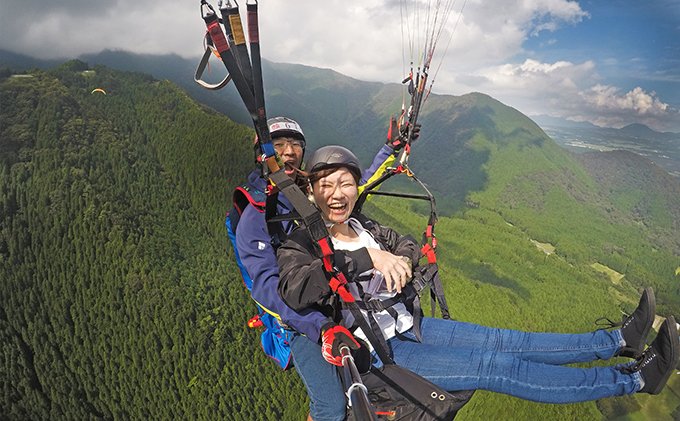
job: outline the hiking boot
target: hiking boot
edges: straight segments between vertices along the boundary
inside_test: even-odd
[[[625,344],[615,355],[638,359],[642,354],[645,348],[646,339],[653,323],[655,316],[655,297],[651,287],[647,287],[643,292],[638,306],[634,312],[629,316],[624,316],[621,322],[615,323],[606,318],[601,318],[596,321],[596,325],[601,320],[607,320],[610,324],[606,327],[621,327],[621,331]]]
[[[645,350],[640,359],[631,365],[620,368],[620,371],[625,374],[629,374],[633,372],[639,372],[645,385],[637,392],[640,393],[659,394],[666,384],[671,374],[676,368],[680,355],[680,343],[675,319],[671,316],[664,321],[657,336],[650,346]]]

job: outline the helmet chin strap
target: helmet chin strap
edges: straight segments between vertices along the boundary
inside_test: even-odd
[[[326,220],[326,218],[324,215],[324,220],[326,227],[330,229],[334,226],[339,225],[344,225],[349,223],[349,219],[344,220],[346,221],[338,222],[334,222]]]
[[[309,200],[312,204],[317,205],[316,201],[314,197],[313,189],[310,182],[310,184],[308,184],[308,194],[307,196]],[[322,215],[325,219],[325,215],[322,214]]]

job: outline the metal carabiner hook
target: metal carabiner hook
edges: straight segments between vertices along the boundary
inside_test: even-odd
[[[215,14],[215,11],[213,7],[205,0],[201,0],[200,10],[201,12],[201,17],[204,18],[210,14]],[[204,6],[208,8],[209,10],[209,12],[208,13],[204,13]]]

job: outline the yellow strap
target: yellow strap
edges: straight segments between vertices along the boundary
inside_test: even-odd
[[[241,20],[239,14],[229,15],[229,19],[232,30],[232,32],[234,39],[234,43],[237,45],[244,44],[246,41]]]

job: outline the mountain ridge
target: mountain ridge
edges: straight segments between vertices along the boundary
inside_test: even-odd
[[[601,127],[585,121],[579,122],[569,120],[559,117],[555,117],[543,114],[529,116],[529,117],[542,127],[562,127],[573,128],[611,130],[616,130],[624,132],[634,132],[644,134],[652,134],[666,136],[673,136],[680,135],[680,133],[670,132],[660,132],[652,129],[644,124],[635,122],[627,124],[626,126],[620,128],[606,127]]]
[[[419,176],[435,193],[448,215],[466,211],[469,202],[491,208],[504,207],[506,197],[512,183],[526,183],[525,175],[540,168],[541,177],[549,177],[564,183],[559,188],[565,192],[574,187],[573,183],[565,178],[565,167],[569,173],[567,177],[579,181],[580,197],[591,196],[596,187],[589,174],[571,157],[559,149],[531,119],[484,94],[471,93],[461,96],[431,95],[421,113],[422,131],[420,140],[414,143],[411,164]],[[265,62],[265,76],[269,75],[267,103],[275,110],[285,110],[286,114],[295,116],[305,129],[311,148],[331,143],[341,143],[356,151],[364,164],[370,162],[372,151],[378,149],[385,135],[388,117],[399,111],[401,104],[400,85],[358,81],[330,70],[287,64],[275,71],[276,64]],[[457,169],[457,183],[450,183],[440,175],[448,173],[450,167]],[[237,114],[245,108],[239,103],[228,108],[228,115]],[[625,214],[628,220],[636,220],[635,212],[626,204]],[[531,182],[538,191],[542,191],[540,177],[534,176]],[[667,215],[670,204],[662,201],[662,214]],[[517,209],[509,208],[502,211],[509,216],[517,213]],[[212,96],[229,98],[230,94],[210,92]],[[524,162],[531,165],[517,166],[516,162]],[[126,53],[110,52],[113,56]],[[534,204],[531,209],[542,209]],[[505,161],[513,162],[509,167]],[[522,218],[529,225],[528,219]]]

